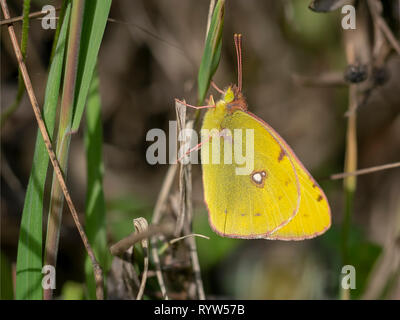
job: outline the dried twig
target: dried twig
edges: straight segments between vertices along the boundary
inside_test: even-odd
[[[188,196],[187,218],[184,225],[184,230],[185,236],[174,240],[178,241],[185,237],[185,241],[189,247],[190,253],[191,264],[195,278],[195,287],[197,291],[198,299],[203,300],[205,299],[205,296],[201,277],[201,273],[199,261],[197,252],[197,248],[195,240],[191,232],[192,212],[191,201],[191,197]],[[172,209],[176,212],[177,216],[180,208],[179,200],[172,202]],[[191,196],[191,189],[190,187],[186,194]]]
[[[144,252],[144,268],[143,270],[141,283],[139,289],[139,291],[137,295],[136,300],[141,300],[145,287],[147,279],[148,267],[149,262],[148,253],[148,238],[144,238],[141,242],[142,247]],[[144,218],[136,218],[138,219],[134,219],[134,226],[137,233],[141,233],[145,232],[148,228],[148,224],[146,219]]]
[[[357,8],[359,10],[357,28],[356,30],[344,30],[343,34],[346,58],[348,66],[353,66],[368,65],[370,61],[370,44],[366,35],[368,31],[367,24],[367,19],[366,8],[359,4]],[[343,182],[345,201],[345,210],[342,225],[341,246],[342,264],[349,264],[351,259],[349,255],[348,242],[350,231],[350,227],[354,209],[354,194],[356,189],[357,181],[355,176],[350,176],[345,178]],[[358,156],[357,147],[357,114],[354,112],[349,115],[347,120],[346,143],[346,148],[344,164],[344,171],[347,173],[357,170],[357,160]],[[360,98],[360,84],[356,83],[349,84],[348,103],[348,110],[356,109]],[[341,299],[350,299],[350,290],[341,287]]]
[[[195,237],[189,237],[185,240],[188,244],[190,249],[190,253],[193,271],[194,273],[196,284],[198,299],[205,300],[205,294],[201,274],[200,264],[198,256],[196,241]],[[191,171],[191,167],[189,164],[187,172],[187,179],[188,183],[186,187],[187,199],[187,218],[186,222],[184,226],[184,232],[186,236],[192,234],[193,209],[192,208],[192,187],[191,182],[192,184]]]
[[[137,273],[133,265],[134,261],[133,246],[132,246],[120,257],[115,257],[113,260],[110,272],[107,278],[108,283],[107,287],[108,291],[108,298],[113,300],[116,299],[120,300],[125,299],[131,300],[136,299],[140,285],[139,275]]]
[[[400,44],[391,31],[384,19],[380,16],[378,16],[377,20],[380,27],[386,37],[392,46],[399,55],[400,55]]]
[[[5,19],[0,21],[0,26],[9,24],[21,21],[23,20],[23,16],[12,17],[14,18]],[[42,12],[44,11],[39,11],[31,13],[30,13],[28,17],[31,19],[38,18],[40,18],[48,14],[48,11]],[[57,8],[54,10],[58,11],[62,9],[61,8]]]
[[[382,31],[385,36],[396,52],[400,55],[400,43],[393,34],[389,27],[384,19],[381,14],[382,10],[382,5],[380,1],[374,0],[368,0],[368,4],[372,17],[374,21]]]
[[[334,180],[343,179],[351,176],[355,176],[367,174],[375,172],[389,169],[393,168],[400,167],[400,162],[396,162],[396,163],[387,164],[358,170],[350,172],[340,173],[331,175],[329,179]]]
[[[185,178],[186,176],[185,171],[185,167],[182,163],[180,167],[179,178],[180,206],[179,210],[178,215],[174,236],[177,237],[181,234],[183,227],[185,217],[186,213],[186,205],[185,201],[186,197]],[[178,136],[181,142],[178,148],[180,151],[184,145],[185,145],[186,141],[182,141],[184,137],[183,136],[186,124],[186,106],[177,101],[175,104],[177,120],[178,128]],[[184,158],[182,161],[186,160]],[[180,154],[177,155],[180,157]]]
[[[176,163],[170,165],[159,194],[157,200],[153,213],[152,222],[152,224],[156,224],[160,221],[163,208],[168,198],[169,193],[177,171],[178,166]]]
[[[145,230],[138,232],[133,233],[119,241],[117,243],[110,247],[110,251],[112,255],[116,256],[120,256],[124,254],[129,248],[138,242],[160,233],[171,233],[171,228],[168,226],[162,225],[164,226],[151,225]]]
[[[139,301],[142,297],[144,292],[145,286],[148,276],[148,267],[149,263],[148,254],[148,238],[157,234],[172,234],[173,226],[165,225],[160,226],[154,225],[148,226],[147,220],[143,218],[138,218],[133,221],[134,222],[135,232],[113,245],[110,249],[111,254],[112,254],[123,259],[127,256],[131,256],[130,252],[133,252],[133,246],[140,241],[144,252],[144,269],[142,275],[142,279],[136,297]],[[167,299],[164,283],[162,279],[160,285],[164,294],[163,296]],[[129,271],[128,278],[131,275],[136,276]],[[159,259],[157,254],[156,260]],[[129,268],[126,270],[128,271],[131,269]],[[156,270],[157,268],[157,262],[156,264]],[[130,287],[128,284],[128,290]],[[132,261],[127,261],[130,263]],[[154,255],[153,258],[154,261]],[[158,263],[159,266],[159,260]]]
[[[207,236],[200,234],[192,233],[194,234],[189,234],[184,236],[173,239],[169,241],[169,244],[173,244],[177,242],[185,239],[189,237],[200,237],[208,240],[211,239]]]
[[[8,30],[13,47],[18,63],[33,110],[41,133],[48,153],[59,183],[64,194],[67,203],[69,207],[75,223],[89,256],[94,270],[96,285],[96,293],[97,299],[104,299],[103,280],[102,270],[96,259],[87,237],[79,220],[77,212],[71,198],[58,162],[52,146],[51,141],[42,117],[41,113],[32,85],[26,66],[23,60],[14,29],[12,24],[8,25]],[[10,19],[8,8],[5,0],[0,0],[2,9],[5,19]]]
[[[373,0],[368,0],[367,4],[373,21],[374,29],[374,46],[372,52],[372,62],[370,68],[371,75],[369,76],[368,87],[364,89],[364,93],[360,98],[360,102],[355,105],[344,114],[347,117],[356,112],[360,108],[366,105],[372,93],[377,87],[383,83],[385,77],[375,75],[376,70],[383,70],[383,66],[385,61],[390,54],[392,46],[400,55],[400,45],[387,25],[382,15],[382,7],[380,2]]]
[[[160,259],[158,253],[156,237],[151,237],[151,246],[152,246],[151,250],[153,262],[155,266],[157,279],[159,284],[162,296],[164,300],[169,300],[169,298],[167,294],[166,288],[161,269]]]
[[[188,244],[190,249],[190,253],[193,270],[195,277],[196,285],[197,289],[198,299],[203,300],[205,300],[205,294],[202,280],[201,275],[200,265],[198,257],[196,242],[194,237],[188,237],[186,240]],[[190,235],[191,233],[191,223],[187,222],[184,227],[184,231],[186,235]]]
[[[169,168],[165,178],[160,192],[153,212],[152,225],[160,222],[163,208],[168,198],[169,193],[177,171],[178,165],[176,164],[171,164]],[[157,245],[157,241],[156,237],[150,237],[151,247],[151,251],[152,259],[156,269],[156,274],[163,298],[168,301],[168,296],[166,290],[166,288],[161,269],[160,260]]]
[[[184,232],[186,236],[192,234],[192,220],[193,216],[192,207],[192,189],[191,166],[190,161],[186,164],[181,163],[180,180],[180,211],[178,217],[178,222],[183,222],[185,219],[184,228]],[[201,274],[195,239],[194,237],[188,237],[186,241],[189,247],[191,260],[196,284],[198,298],[201,300],[205,300],[205,296]],[[192,128],[195,121],[192,120],[185,125],[185,111],[177,111],[179,127],[182,131],[185,127]],[[177,110],[186,110],[186,106],[177,101],[176,102],[176,106]],[[176,231],[175,233],[176,237],[178,235]],[[177,134],[180,135],[181,131]],[[190,141],[190,136],[188,140]]]

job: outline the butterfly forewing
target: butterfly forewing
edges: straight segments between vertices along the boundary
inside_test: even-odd
[[[218,127],[215,126],[214,110],[209,110],[206,114],[202,129],[215,129],[212,137],[202,147],[203,180],[205,201],[208,207],[210,224],[218,234],[229,237],[246,238],[262,238],[270,235],[282,228],[294,218],[300,205],[300,187],[294,164],[286,145],[269,132],[265,126],[259,121],[245,112],[238,110],[230,114],[226,114]],[[253,132],[254,141],[246,139]],[[219,161],[214,160],[216,150],[218,154]],[[232,150],[232,154],[229,158],[227,150]],[[243,157],[235,157],[238,151]],[[254,143],[253,148],[249,148],[249,145]],[[239,162],[244,158],[246,163]],[[214,143],[216,138],[220,143]]]

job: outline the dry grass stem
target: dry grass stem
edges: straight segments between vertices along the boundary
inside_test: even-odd
[[[23,20],[23,16],[18,16],[11,18],[2,20],[1,22],[0,20],[0,26],[9,24],[22,21]],[[28,17],[31,19],[40,18],[48,14],[48,12],[37,11],[37,12],[30,13]],[[56,12],[62,9],[60,8],[55,8]]]
[[[144,238],[141,242],[144,254],[144,268],[143,270],[141,283],[139,289],[139,291],[137,295],[136,300],[141,300],[141,299],[143,295],[147,279],[148,268],[149,264],[148,249],[148,238]],[[148,228],[148,224],[146,219],[144,218],[138,218],[133,220],[134,226],[137,233],[141,233],[145,232]]]
[[[357,176],[371,173],[389,169],[400,167],[400,162],[396,162],[396,163],[387,164],[358,170],[351,172],[340,173],[331,175],[330,178],[332,180],[337,180],[346,178],[352,176]]]
[[[207,236],[200,234],[193,233],[193,234],[186,235],[178,238],[173,239],[169,241],[169,245],[170,243],[171,245],[177,242],[185,239],[189,237],[198,237],[203,238],[208,240],[211,239]]]
[[[151,225],[146,229],[139,232],[135,232],[131,234],[125,238],[117,242],[117,243],[110,247],[110,251],[112,255],[116,256],[120,256],[124,254],[129,248],[138,242],[161,233],[171,233],[171,228],[167,226],[163,226]]]

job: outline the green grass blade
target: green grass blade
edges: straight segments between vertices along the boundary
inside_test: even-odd
[[[104,0],[102,1],[86,1],[84,15],[84,24],[82,30],[81,43],[76,90],[74,116],[71,130],[76,131],[79,127],[79,126],[86,102],[90,85],[97,59],[98,53],[106,25],[111,4],[111,0]]]
[[[31,173],[26,194],[22,216],[18,246],[16,285],[16,299],[42,299],[42,289],[41,284],[42,276],[41,272],[42,266],[42,225],[43,203],[43,193],[49,161],[49,157],[41,134],[38,131],[36,142]],[[69,5],[65,13],[66,23],[63,23],[58,41],[56,53],[51,64],[46,88],[44,105],[43,110],[43,117],[51,139],[54,128],[56,113],[56,108],[58,100],[63,68],[66,38],[70,11]]]
[[[77,0],[72,2],[71,16],[67,55],[65,67],[65,73],[58,131],[56,152],[59,163],[65,177],[67,176],[67,169],[71,136],[70,132],[78,130],[88,95],[90,85],[100,46],[107,21],[109,10],[111,5],[111,1],[89,1]],[[46,238],[45,263],[53,265],[56,264],[60,231],[60,227],[64,197],[62,190],[58,184],[57,177],[53,175],[52,187]],[[51,290],[45,290],[45,299],[51,299],[52,294]]]
[[[57,25],[54,36],[53,44],[50,57],[50,62],[52,61],[54,56],[56,52],[58,39],[60,34],[61,28],[62,25],[65,17],[65,13],[67,6],[71,2],[68,0],[63,0],[60,11]]]
[[[87,161],[87,183],[86,204],[85,213],[86,217],[85,222],[85,230],[99,263],[103,269],[104,277],[104,281],[108,270],[111,259],[107,246],[106,227],[106,213],[103,189],[103,174],[104,170],[102,158],[102,132],[101,109],[101,102],[99,90],[99,79],[96,71],[93,77],[86,108],[86,119],[85,142]],[[88,256],[85,263],[85,273],[89,299],[96,299],[96,290],[92,265]]]
[[[221,54],[222,38],[222,32],[224,20],[224,16],[225,0],[219,0],[214,9],[213,15],[210,26],[207,36],[206,40],[205,47],[200,66],[198,76],[198,104],[202,104],[204,100],[212,78],[218,66],[220,59]]]
[[[55,153],[61,170],[65,178],[67,177],[67,169],[69,149],[71,137],[70,130],[72,121],[77,73],[79,60],[79,53],[81,33],[83,24],[84,0],[71,1],[71,13],[70,18],[66,53],[66,57],[64,65],[64,71],[62,95],[59,114]],[[57,174],[55,171],[53,174],[46,235],[44,263],[55,267],[56,265],[61,224],[64,198],[64,194],[58,180]],[[44,299],[51,299],[52,295],[52,289],[44,290]]]

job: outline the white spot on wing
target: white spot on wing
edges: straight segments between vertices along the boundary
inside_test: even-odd
[[[261,173],[258,172],[252,175],[252,177],[253,181],[258,184],[262,183],[263,177]]]

